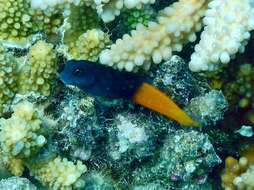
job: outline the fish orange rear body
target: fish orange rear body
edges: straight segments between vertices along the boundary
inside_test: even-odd
[[[143,83],[137,90],[134,94],[132,98],[132,101],[143,106],[160,113],[161,114],[180,123],[180,124],[190,126],[199,126],[199,124],[188,116],[183,110],[179,107],[166,95],[158,89],[155,87],[147,83]]]

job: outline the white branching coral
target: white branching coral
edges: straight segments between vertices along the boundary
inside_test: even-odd
[[[254,29],[254,9],[251,5],[251,0],[214,0],[209,3],[209,9],[206,11],[204,21],[205,26],[204,30],[201,35],[201,39],[199,43],[195,47],[195,53],[191,56],[191,60],[189,66],[192,71],[196,71],[213,70],[217,68],[219,63],[227,64],[230,60],[238,51],[243,52],[248,39],[250,38],[250,31]]]
[[[207,0],[181,0],[175,3],[171,6],[164,9],[158,17],[158,23],[150,22],[148,27],[146,27],[139,25],[137,29],[131,32],[131,36],[127,34],[123,36],[123,39],[116,40],[116,43],[111,46],[111,49],[103,51],[100,56],[100,63],[107,65],[112,66],[121,70],[136,71],[141,68],[148,70],[150,67],[152,61],[157,64],[171,57],[172,51],[181,51],[184,43],[195,41],[196,37],[195,33],[201,29],[202,25],[201,23],[203,15],[207,5]]]

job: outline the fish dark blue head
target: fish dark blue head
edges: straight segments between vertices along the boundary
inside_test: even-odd
[[[81,60],[71,60],[66,63],[64,70],[60,73],[60,80],[64,83],[68,85],[73,85],[78,87],[91,95],[100,96],[111,98],[126,98],[130,99],[133,95],[137,88],[141,85],[144,80],[141,76],[132,73],[126,72],[122,72],[100,64],[93,62]]]
[[[76,60],[71,60],[66,63],[66,64],[63,71],[61,72],[60,76],[60,80],[64,83],[68,85],[73,85],[82,88],[88,87],[94,84],[95,80],[95,76],[92,71],[93,71],[93,67],[91,64],[87,64],[87,62]]]

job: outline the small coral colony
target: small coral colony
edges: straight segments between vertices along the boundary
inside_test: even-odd
[[[252,34],[254,27],[254,0],[0,0],[0,178],[0,190],[15,190],[172,190],[254,190],[254,38]],[[81,60],[77,69],[74,60]]]

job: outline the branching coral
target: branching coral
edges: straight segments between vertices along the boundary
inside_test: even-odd
[[[54,190],[87,189],[172,189],[192,190],[203,189],[212,189],[208,173],[221,162],[207,136],[204,132],[187,129],[179,129],[178,124],[124,100],[106,100],[102,97],[91,97],[74,87],[65,87],[57,81],[58,66],[69,59],[82,59],[97,62],[99,57],[101,63],[118,69],[136,72],[152,68],[148,75],[150,83],[159,88],[187,110],[200,119],[204,125],[215,125],[216,121],[221,119],[227,104],[221,91],[211,90],[206,83],[190,73],[187,64],[178,57],[172,57],[172,53],[182,51],[183,45],[196,40],[196,33],[200,31],[204,22],[205,26],[200,42],[196,47],[189,66],[194,71],[215,69],[232,58],[238,50],[243,51],[254,25],[253,0],[188,0],[40,0],[0,0],[0,39],[8,48],[0,47],[0,161],[13,175],[25,175],[30,179],[37,179],[45,188]],[[233,169],[225,170],[222,184],[237,189],[253,188],[253,164],[247,156],[242,156],[239,161],[232,159]],[[233,85],[225,84],[231,90],[240,94],[243,98],[239,105],[249,105],[252,99],[253,67],[249,64],[243,64],[235,76]],[[224,131],[212,130],[210,137],[220,154],[228,154],[230,148],[221,144],[230,143],[235,144],[235,139]],[[58,122],[49,121],[41,108],[36,106],[41,101],[35,98],[30,102],[18,100],[21,96],[30,97],[30,92],[40,94],[45,100],[47,106],[45,113],[52,114]],[[84,161],[90,170],[85,174],[87,167],[80,161],[75,161],[77,158]],[[192,45],[184,52],[184,56],[191,53]],[[153,63],[157,64],[162,62],[166,60],[163,65],[151,67]],[[30,42],[21,47],[16,45],[24,42]],[[117,39],[122,34],[131,32]],[[112,40],[114,44],[109,46]],[[210,131],[209,127],[204,129]]]
[[[28,56],[28,60],[22,68],[19,80],[19,92],[24,93],[31,91],[37,92],[42,94],[46,96],[50,95],[51,87],[52,83],[53,83],[57,76],[57,68],[58,70],[57,62],[56,53],[53,48],[53,45],[45,42],[46,41],[39,41],[34,45],[33,45],[29,51]]]
[[[28,37],[37,32],[43,32],[50,36],[56,35],[57,29],[61,24],[63,20],[63,16],[62,15],[61,10],[55,10],[47,13],[41,10],[31,8],[30,1],[24,0],[0,0],[0,26],[1,24],[0,31],[0,40],[7,40],[16,43],[22,44],[28,40]]]
[[[30,172],[33,176],[45,185],[50,187],[51,189],[56,190],[67,190],[83,188],[84,184],[80,178],[81,175],[86,172],[87,169],[85,165],[84,165],[79,160],[75,165],[73,162],[69,161],[65,158],[62,158],[58,157],[48,163],[42,164],[43,165],[39,164],[38,165],[35,163],[29,166]]]
[[[71,5],[70,10],[70,14],[67,18],[66,22],[64,26],[64,34],[63,43],[68,46],[70,54],[73,54],[75,57],[78,47],[76,46],[76,42],[81,34],[85,33],[88,30],[94,28],[99,28],[99,20],[97,16],[95,11],[86,5],[80,4],[79,6]]]
[[[0,25],[1,23],[0,32],[0,38],[3,39],[22,41],[26,40],[26,36],[27,37],[34,31],[32,21],[32,15],[30,11],[29,10],[29,3],[25,0],[20,0],[16,1],[12,0],[1,0],[0,3],[0,13],[1,11],[0,20]]]
[[[80,36],[76,42],[77,51],[77,55],[75,56],[74,54],[74,58],[79,59],[87,60],[92,61],[97,61],[99,56],[100,52],[107,47],[110,43],[109,35],[98,29],[91,29],[93,30],[89,30],[85,33]]]
[[[0,134],[0,138],[1,160],[10,171],[15,175],[22,175],[25,167],[29,168],[31,175],[35,176],[39,181],[53,189],[76,189],[83,185],[82,181],[78,180],[81,175],[86,171],[86,167],[79,160],[76,165],[65,158],[61,158],[59,157],[55,158],[48,163],[38,162],[31,162],[30,159],[36,157],[41,147],[45,145],[46,141],[44,134],[48,127],[53,127],[50,125],[56,125],[53,121],[44,116],[42,110],[34,106],[32,103],[26,101],[19,103],[13,107],[14,112],[10,119],[1,119],[0,122],[1,129]]]
[[[14,112],[11,118],[7,119],[0,119],[0,124],[1,128],[0,135],[1,160],[10,168],[11,171],[17,175],[21,175],[24,169],[23,162],[18,158],[27,158],[34,154],[46,143],[46,139],[43,135],[42,128],[44,124],[42,120],[43,116],[41,110],[35,108],[32,103],[26,102],[21,102],[13,107]]]
[[[235,64],[230,64],[224,72],[216,74],[213,74],[210,78],[210,83],[212,88],[221,89],[225,95],[225,96],[229,102],[231,110],[233,110],[238,107],[241,108],[252,108],[254,107],[253,100],[254,95],[253,92],[254,86],[253,88],[254,76],[254,68],[252,64],[248,63],[233,63]],[[236,64],[238,65],[233,65]]]
[[[147,6],[146,6],[141,9],[132,9],[123,11],[121,15],[121,23],[127,31],[130,31],[136,29],[136,26],[139,24],[143,24],[144,26],[148,26],[149,21],[155,20],[154,19],[155,13],[153,9],[151,7]]]
[[[248,39],[250,38],[250,31],[254,29],[254,9],[251,5],[251,0],[213,0],[209,5],[209,9],[206,11],[204,21],[205,26],[204,30],[201,35],[201,40],[195,48],[195,53],[191,56],[191,60],[189,66],[192,71],[213,70],[217,68],[219,63],[225,64],[229,62],[230,60],[238,51],[243,52]]]
[[[57,76],[57,69],[58,69],[56,53],[53,48],[53,45],[45,42],[46,41],[39,41],[31,47],[28,54],[27,59],[25,57],[19,58],[10,53],[1,45],[0,48],[0,111],[0,116],[3,112],[3,109],[7,109],[4,111],[8,111],[8,105],[15,95],[17,93],[22,93],[22,94],[33,91],[42,95],[47,96],[50,94],[52,85]]]
[[[253,168],[254,170],[254,165],[248,162],[248,159],[245,157],[241,157],[238,162],[238,160],[232,157],[228,157],[225,162],[225,168],[222,175],[222,180],[223,184],[222,185],[225,189],[232,190],[236,189],[238,190],[249,189],[253,189],[254,187],[253,179],[254,177],[254,173]]]
[[[248,144],[243,144],[242,149],[240,152],[241,156],[238,160],[230,156],[226,158],[225,163],[225,168],[222,173],[221,180],[222,178],[222,186],[227,190],[243,190],[254,189],[254,148],[252,143]]]
[[[115,16],[118,16],[123,8],[129,8],[127,9],[136,8],[141,8],[143,5],[148,4],[152,4],[156,1],[154,0],[113,0],[99,0],[101,1],[93,0],[89,0],[86,2],[96,8],[97,12],[103,20],[105,22],[109,22],[115,19]]]
[[[1,44],[0,46],[0,115],[2,114],[3,110],[7,103],[9,103],[14,96],[17,91],[17,80],[18,66],[17,62],[13,57],[11,54],[7,53],[7,51]]]
[[[124,69],[128,71],[136,71],[140,68],[147,70],[150,68],[151,62],[158,63],[171,57],[172,51],[182,51],[182,44],[192,41],[196,39],[195,33],[201,29],[201,20],[207,4],[207,0],[181,0],[175,3],[171,6],[164,9],[158,17],[158,23],[152,22],[149,23],[148,28],[141,25],[137,27],[137,30],[132,31],[130,35],[124,35],[122,39],[117,40],[116,43],[111,46],[111,49],[103,51],[100,56],[100,63],[107,65],[112,66],[121,70]]]

